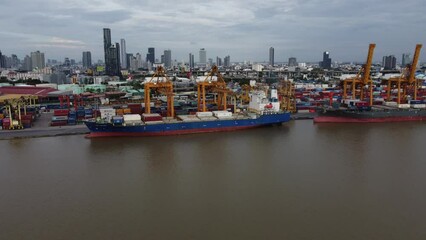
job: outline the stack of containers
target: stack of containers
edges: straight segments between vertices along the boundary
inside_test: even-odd
[[[355,105],[358,109],[362,111],[365,110],[363,111],[367,111],[371,110],[371,107],[370,107],[368,102],[362,101],[358,101],[360,102],[356,102]]]
[[[75,111],[69,111],[68,118],[68,125],[76,125],[77,121],[77,112]]]
[[[85,116],[85,111],[84,107],[78,107],[77,112],[77,120],[80,121],[84,120]]]
[[[124,117],[122,116],[112,116],[112,123],[115,125],[122,125],[124,122]]]
[[[123,115],[123,119],[124,123],[123,125],[128,126],[133,126],[142,124],[141,115],[137,114],[125,114],[127,115]]]
[[[131,109],[129,108],[124,108],[123,111],[124,115],[128,114],[132,114]]]
[[[148,113],[143,113],[142,115],[142,119],[145,123],[150,124],[157,123],[161,123],[163,122],[162,117],[160,114],[154,113],[146,114]]]
[[[198,112],[196,113],[196,117],[197,117],[201,120],[206,121],[217,120],[217,118],[213,116],[213,113],[211,112]]]
[[[176,116],[179,117],[177,118],[185,122],[197,121],[201,121],[200,120],[196,115],[180,115]]]
[[[89,108],[85,108],[84,111],[85,111],[85,115],[84,118],[87,119],[93,118],[93,109]]]
[[[426,108],[426,104],[422,103],[422,101],[418,100],[410,100],[409,103],[412,108],[418,109],[422,109]]]
[[[54,116],[52,117],[51,126],[64,126],[68,124],[68,118],[69,110],[65,109],[55,109],[54,112]]]
[[[133,114],[142,114],[142,108],[141,104],[137,104],[131,103],[132,104],[128,104],[128,108],[130,109],[132,115]]]
[[[2,120],[2,128],[5,130],[9,130],[10,124],[10,118],[5,118],[3,119]]]
[[[219,119],[232,119],[232,113],[227,111],[213,111],[213,115]]]
[[[24,115],[21,115],[21,124],[22,124],[24,128],[31,128],[32,124],[32,120],[33,116],[32,114],[28,114]]]
[[[124,113],[123,109],[119,108],[121,109],[116,109],[116,115],[121,116],[125,115],[124,114]]]

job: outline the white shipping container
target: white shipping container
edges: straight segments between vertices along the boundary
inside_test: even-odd
[[[208,117],[198,117],[200,120],[205,121],[210,121],[217,120],[217,118],[212,116]]]
[[[209,112],[196,112],[196,116],[199,117],[212,117],[213,115],[213,113],[208,111]]]
[[[232,117],[232,113],[230,112],[225,112],[227,113],[223,112],[225,113],[218,113],[214,116],[219,117]]]
[[[137,121],[141,122],[141,115],[137,114],[125,114],[127,115],[123,115],[124,121],[125,122]]]
[[[161,115],[157,113],[148,113],[150,114],[146,113],[142,113],[142,116],[145,117],[161,117]],[[135,114],[138,115],[140,114]]]
[[[399,104],[398,107],[399,108],[405,109],[410,108],[410,104]]]
[[[394,106],[394,107],[398,106],[397,102],[384,102],[384,105],[387,106]]]
[[[426,104],[412,104],[411,107],[417,109],[422,109],[426,108]]]
[[[163,121],[148,121],[150,122],[145,122],[147,125],[160,124],[165,122]]]

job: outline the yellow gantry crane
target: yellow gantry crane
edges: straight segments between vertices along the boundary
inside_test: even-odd
[[[296,107],[295,90],[294,83],[288,80],[285,80],[281,81],[280,86],[278,89],[278,94],[280,95],[281,99],[281,110],[287,111],[293,113],[297,112]]]
[[[408,91],[411,90],[413,91],[413,96],[416,101],[417,97],[417,93],[419,85],[418,81],[415,76],[416,69],[420,54],[420,51],[422,47],[422,44],[417,44],[415,50],[413,59],[411,64],[408,64],[403,70],[401,76],[397,77],[389,78],[391,79],[386,80],[387,88],[387,101],[390,101],[391,95],[392,90],[397,90],[397,103],[400,104],[402,99],[406,99]]]
[[[197,104],[199,112],[207,112],[206,103],[206,92],[208,91],[212,92],[217,93],[217,98],[216,102],[219,110],[227,110],[227,95],[231,92],[227,89],[226,84],[216,65],[214,65],[211,70],[207,77],[206,77],[204,81],[197,83],[197,95],[198,99]],[[216,80],[213,79],[214,76],[216,76]]]
[[[163,67],[159,66],[149,81],[144,84],[144,93],[145,99],[144,97],[145,107],[145,113],[150,113],[151,93],[151,89],[156,91],[167,96],[167,117],[174,117],[174,103],[173,84],[167,76]]]
[[[371,68],[374,51],[376,44],[373,43],[369,45],[369,49],[366,62],[362,67],[356,76],[356,77],[343,80],[343,99],[347,99],[347,95],[348,85],[351,87],[352,97],[352,99],[356,99],[357,94],[356,93],[356,92],[359,88],[360,94],[360,99],[364,101],[365,93],[364,95],[365,86],[369,86],[369,92],[370,98],[369,105],[372,106],[373,104],[373,99],[372,95],[373,91],[373,86],[372,81],[370,77]]]

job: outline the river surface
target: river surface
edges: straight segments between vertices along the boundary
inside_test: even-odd
[[[87,139],[82,135],[9,140],[0,141],[0,239],[298,239],[426,239],[426,123],[334,124],[314,124],[308,120],[299,120],[278,126],[233,132],[162,137]]]

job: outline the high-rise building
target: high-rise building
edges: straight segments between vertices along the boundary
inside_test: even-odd
[[[32,61],[30,56],[26,55],[24,59],[24,60],[23,64],[22,69],[26,71],[32,71],[33,67],[32,69]]]
[[[274,48],[272,47],[270,47],[269,52],[269,65],[274,66]]]
[[[120,76],[120,51],[119,44],[115,42],[115,45],[112,44],[111,37],[111,32],[109,28],[105,28],[103,29],[104,39],[104,44],[105,66],[105,71],[107,75],[114,76]]]
[[[189,53],[189,68],[193,69],[195,64],[193,63],[195,63],[194,60],[194,55],[191,53]]]
[[[331,69],[331,58],[329,56],[329,52],[327,51],[325,52],[323,52],[323,60],[320,65],[322,65],[320,66],[324,69]]]
[[[211,58],[208,59],[209,66],[212,66],[213,64],[213,59]]]
[[[224,58],[224,66],[226,67],[230,67],[231,66],[230,61],[230,56],[229,55],[225,57]]]
[[[222,66],[222,59],[219,57],[217,57],[216,60],[216,65],[218,66]]]
[[[298,66],[297,59],[294,57],[290,57],[288,61],[288,65],[289,67],[293,67]]]
[[[129,69],[130,67],[130,60],[133,56],[134,55],[130,53],[126,53],[126,67],[124,68]]]
[[[127,61],[126,44],[125,39],[121,39],[121,47],[120,51],[121,61],[121,67],[122,69],[126,69],[127,67]]]
[[[5,65],[5,59],[4,54],[3,56],[1,50],[0,52],[0,68],[5,68],[6,63]]]
[[[171,50],[169,49],[167,50],[165,50],[164,53],[164,64],[166,68],[170,68],[172,67],[172,63]]]
[[[39,69],[43,69],[45,66],[45,58],[44,53],[39,52],[41,51],[37,51],[35,52],[31,52],[31,65],[33,69],[35,68]]]
[[[13,54],[11,55],[12,63],[12,68],[18,68],[20,64],[20,60],[18,59],[17,55]]]
[[[88,68],[92,66],[91,53],[90,51],[86,51],[82,53],[83,57],[82,55],[83,68],[84,67]]]
[[[400,66],[405,67],[406,67],[406,65],[411,63],[411,54],[407,53],[406,53],[402,55],[402,65]]]
[[[148,47],[148,52],[146,57],[146,61],[149,62],[150,62],[151,66],[154,62],[155,64],[155,48],[151,47],[149,49]]]
[[[396,68],[396,57],[393,55],[388,55],[390,56],[385,56],[384,55],[382,64],[384,68],[384,70],[392,70]]]
[[[199,63],[200,65],[204,65],[204,67],[207,63],[207,57],[205,48],[201,48],[199,51]]]

